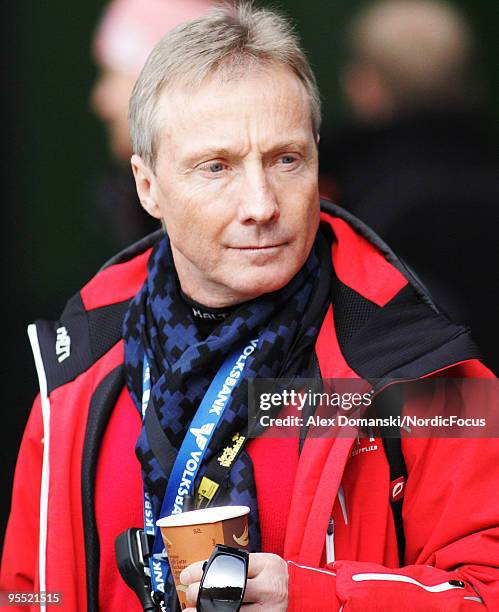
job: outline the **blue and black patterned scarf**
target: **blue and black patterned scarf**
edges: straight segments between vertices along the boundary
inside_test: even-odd
[[[147,411],[154,410],[154,421],[161,429],[165,445],[173,449],[171,465],[166,466],[150,428],[143,425],[136,447],[136,454],[141,463],[144,484],[158,517],[175,454],[181,445],[193,417],[212,380],[228,354],[255,338],[259,339],[256,349],[246,362],[242,378],[232,397],[210,442],[203,465],[224,448],[235,433],[246,431],[248,415],[248,378],[306,377],[319,328],[329,302],[330,257],[327,242],[319,233],[310,255],[302,268],[284,288],[240,305],[205,339],[196,327],[189,307],[182,298],[168,238],[166,234],[156,245],[149,260],[147,277],[140,291],[131,302],[124,324],[126,382],[137,409],[141,411],[143,357],[146,353],[151,369],[151,397]],[[230,470],[226,503],[250,506],[250,541],[252,550],[259,550],[260,542],[257,505],[252,463],[248,454],[243,450]],[[202,467],[195,483],[195,491],[204,472]]]

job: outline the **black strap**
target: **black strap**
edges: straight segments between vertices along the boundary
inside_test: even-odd
[[[390,501],[396,534],[400,567],[404,565],[405,551],[406,544],[402,514],[403,494],[407,480],[408,473],[401,445],[400,429],[396,427],[384,428],[384,434],[382,438],[383,445],[389,466],[390,480]],[[403,400],[401,384],[393,384],[382,392],[375,398],[374,408],[378,417],[398,416],[402,413]]]
[[[100,547],[95,514],[95,481],[99,451],[108,421],[124,384],[123,370],[121,366],[116,366],[98,385],[92,397],[88,414],[83,450],[82,463],[82,504],[86,567],[87,603],[87,612],[98,612],[99,606],[99,585]],[[77,409],[77,405],[68,408]]]
[[[400,567],[404,565],[405,551],[405,536],[402,514],[403,496],[393,500],[392,493],[393,487],[402,479],[404,488],[407,477],[407,471],[401,447],[401,438],[387,438],[383,437],[382,440],[385,452],[390,468],[390,481],[391,487],[390,496],[390,501],[396,533]]]
[[[162,428],[155,408],[153,402],[153,397],[151,396],[144,420],[146,432],[151,450],[158,461],[167,479],[173,467],[178,451],[171,443]]]
[[[311,387],[310,389],[312,393],[319,393],[323,392],[323,381],[320,369],[320,366],[316,352],[314,350],[310,356],[310,370],[308,376],[312,381]],[[299,440],[299,454],[301,454],[308,432],[309,427],[307,424],[309,421],[309,417],[313,416],[317,408],[313,402],[306,402],[302,410],[302,419],[303,417],[302,425],[300,429]]]

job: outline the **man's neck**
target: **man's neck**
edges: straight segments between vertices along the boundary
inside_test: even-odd
[[[239,305],[235,305],[219,308],[209,307],[194,300],[181,291],[181,296],[190,309],[192,316],[197,327],[203,336],[207,337],[219,325],[232,314],[232,313]]]

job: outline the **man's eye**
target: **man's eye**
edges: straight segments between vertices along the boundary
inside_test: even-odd
[[[282,167],[283,170],[291,170],[297,167],[299,164],[300,159],[299,156],[292,154],[286,154],[278,157],[277,161],[277,165]]]
[[[211,162],[209,163],[201,165],[201,169],[207,172],[212,173],[219,173],[226,169],[226,165],[221,162]]]

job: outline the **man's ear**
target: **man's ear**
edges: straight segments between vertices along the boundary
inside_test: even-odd
[[[131,158],[131,165],[135,180],[137,193],[142,206],[153,218],[161,219],[161,211],[155,196],[155,184],[157,179],[151,169],[145,163],[139,155],[134,154]]]

